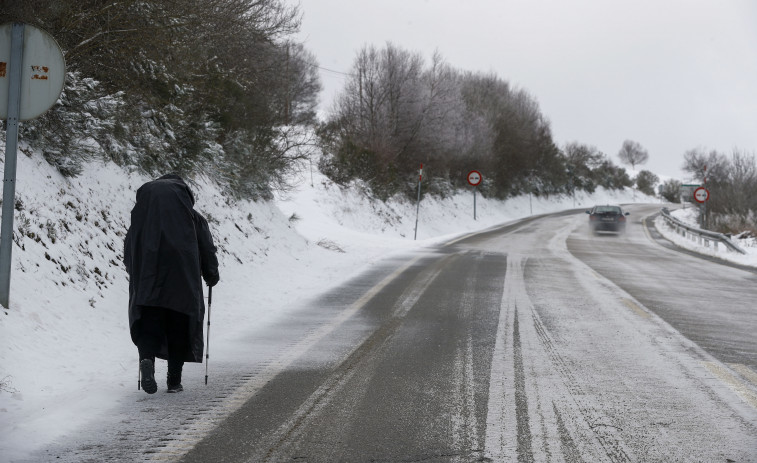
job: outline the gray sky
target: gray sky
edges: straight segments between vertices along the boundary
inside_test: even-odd
[[[367,43],[382,47],[388,42],[422,54],[428,60],[437,49],[451,66],[463,70],[493,72],[516,87],[527,90],[539,103],[543,113],[550,121],[554,137],[559,146],[572,140],[596,146],[619,165],[617,154],[625,138],[637,141],[649,151],[650,159],[643,167],[663,176],[682,177],[683,152],[700,146],[728,153],[735,147],[757,153],[757,2],[748,0],[309,0],[299,0],[303,18],[301,38],[323,68],[349,73],[357,51]],[[321,107],[326,112],[345,83],[345,76],[321,69],[323,88]]]

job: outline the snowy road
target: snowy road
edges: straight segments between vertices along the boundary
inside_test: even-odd
[[[469,236],[417,255],[386,261],[380,268],[312,301],[267,334],[240,341],[236,347],[251,352],[244,365],[217,362],[210,388],[190,381],[184,394],[141,396],[136,403],[101,421],[66,448],[46,449],[44,457],[58,461],[184,461],[189,462],[332,461],[552,461],[556,462],[757,461],[757,348],[753,334],[757,330],[752,301],[757,300],[757,275],[666,249],[653,241],[639,219],[655,209],[634,206],[627,234],[593,236],[586,230],[586,214],[575,212],[539,217]]]

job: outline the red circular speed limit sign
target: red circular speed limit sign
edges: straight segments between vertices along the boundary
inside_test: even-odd
[[[467,174],[467,180],[470,185],[475,186],[476,186],[481,183],[482,179],[482,177],[481,173],[475,170],[472,171]]]
[[[702,203],[708,201],[710,193],[707,189],[703,187],[698,187],[694,192],[694,198],[697,202]]]

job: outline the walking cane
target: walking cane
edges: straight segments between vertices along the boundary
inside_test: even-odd
[[[210,323],[211,308],[212,298],[212,286],[208,286],[208,316],[207,329],[206,352],[206,365],[205,386],[208,382],[208,373],[209,351],[209,345]]]

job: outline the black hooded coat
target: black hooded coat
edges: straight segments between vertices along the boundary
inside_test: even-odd
[[[188,315],[190,320],[190,348],[182,360],[186,362],[202,362],[203,350],[203,322],[205,310],[201,276],[212,287],[219,279],[216,251],[207,222],[193,207],[194,197],[190,189],[178,175],[169,174],[141,186],[136,192],[136,203],[131,212],[131,224],[126,236],[124,246],[124,261],[129,277],[129,319],[131,336],[134,343],[138,343],[140,318],[144,307],[163,307]],[[164,338],[157,358],[168,359],[167,343]]]

